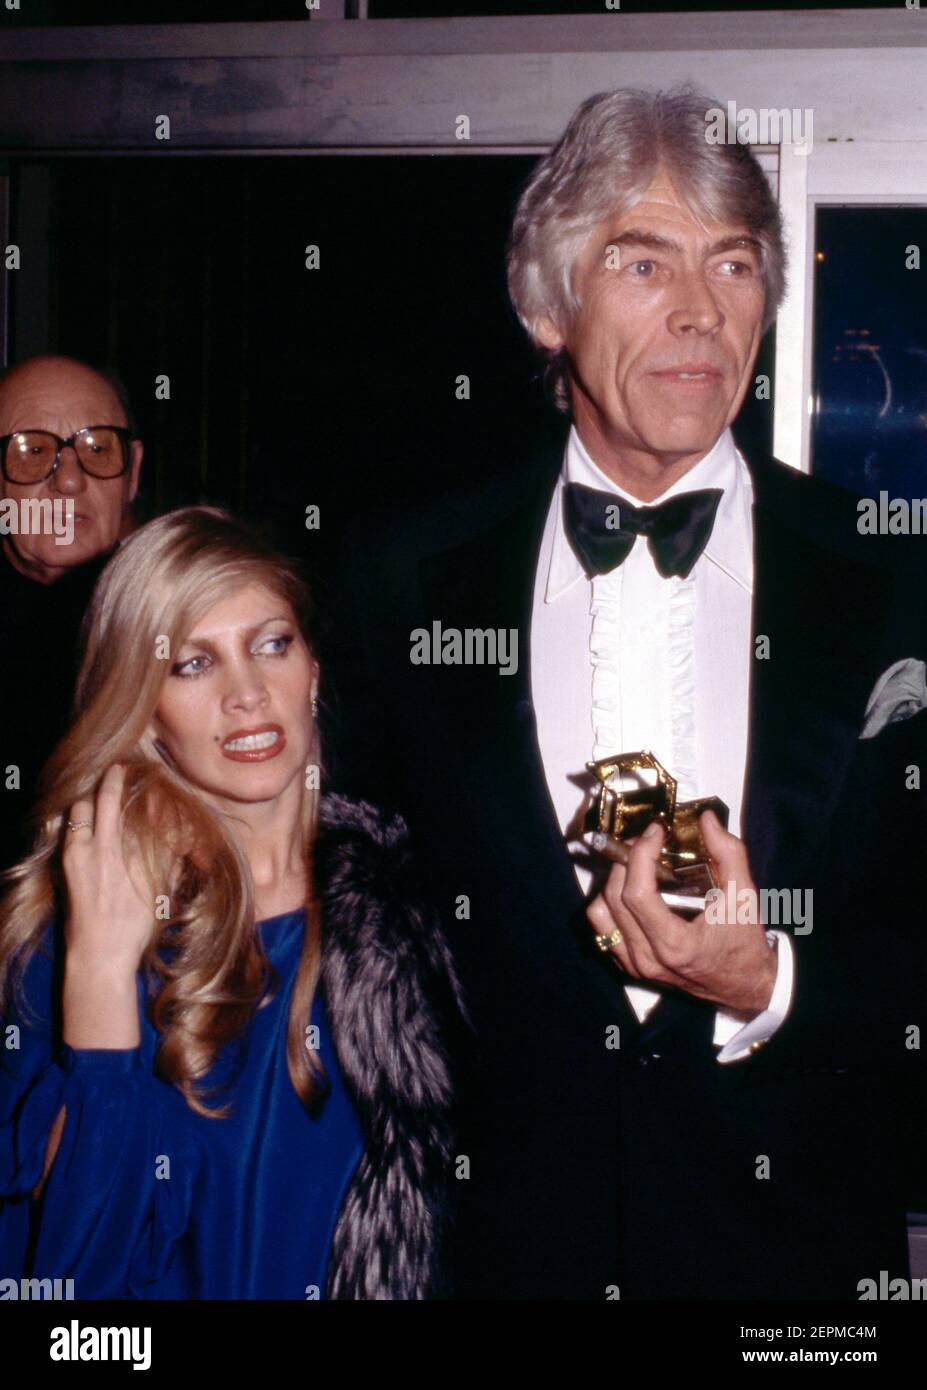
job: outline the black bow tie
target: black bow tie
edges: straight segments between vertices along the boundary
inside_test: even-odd
[[[567,483],[565,509],[567,533],[572,546],[589,577],[610,572],[624,561],[638,535],[645,536],[658,571],[664,578],[674,574],[686,578],[708,542],[722,495],[722,489],[708,489],[680,494],[652,507],[635,507],[616,494],[598,490],[576,483]]]

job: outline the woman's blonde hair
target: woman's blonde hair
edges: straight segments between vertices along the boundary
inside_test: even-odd
[[[208,1073],[223,1046],[239,1036],[275,979],[256,930],[253,889],[247,859],[231,827],[196,788],[163,760],[149,730],[171,660],[198,621],[219,601],[250,583],[259,582],[290,604],[311,653],[314,649],[312,603],[297,570],[240,522],[218,508],[197,506],[179,509],[145,525],[122,545],[101,574],[84,625],[84,654],[77,682],[73,723],[44,769],[35,817],[37,828],[32,852],[4,876],[9,886],[0,904],[0,1002],[20,991],[24,971],[51,918],[63,919],[67,899],[59,855],[68,811],[77,799],[91,797],[111,764],[125,764],[124,833],[139,848],[154,896],[162,895],[166,920],[157,921],[142,962],[154,1024],[160,1035],[155,1072],[178,1086],[195,1112],[222,1117],[228,1109],[205,1105],[199,1081]],[[320,924],[312,877],[312,852],[318,821],[318,777],[306,777],[302,814],[307,873],[306,932],[289,1014],[286,1061],[294,1088],[307,1108],[314,1102],[323,1072],[306,1039],[321,957]],[[309,763],[322,770],[316,723]]]

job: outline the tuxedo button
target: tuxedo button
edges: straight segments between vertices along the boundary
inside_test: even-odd
[[[637,1058],[639,1066],[644,1067],[660,1061],[663,1055],[652,1051],[650,1054],[642,1054]]]

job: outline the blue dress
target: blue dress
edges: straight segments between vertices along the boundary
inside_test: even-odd
[[[255,1012],[239,1044],[226,1047],[202,1085],[233,1080],[214,1100],[233,1103],[227,1119],[209,1119],[193,1112],[176,1088],[152,1075],[157,1033],[140,1009],[141,1046],[124,1050],[76,1050],[53,1043],[48,1021],[55,1015],[51,928],[27,967],[24,988],[32,1012],[41,1016],[42,1027],[4,1018],[0,1039],[0,1277],[72,1278],[74,1298],[199,1299],[304,1299],[322,1297],[332,1236],[338,1213],[364,1147],[357,1115],[339,1070],[320,992],[316,993],[312,1017],[330,1090],[317,1118],[310,1118],[293,1089],[286,1064],[286,1035],[290,998],[302,947],[305,914],[300,909],[258,923],[265,951],[280,980],[273,999]],[[41,1176],[49,1129],[62,1104],[68,1108],[65,1128],[38,1212],[28,1195]]]

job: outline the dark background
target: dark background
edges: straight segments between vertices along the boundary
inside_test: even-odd
[[[325,568],[349,510],[448,486],[515,462],[519,450],[553,412],[545,400],[536,361],[506,296],[503,250],[516,198],[535,156],[434,156],[69,158],[13,161],[12,239],[20,244],[24,263],[46,257],[48,348],[115,368],[129,388],[147,451],[140,516],[203,499],[226,504],[259,523],[272,522],[282,545],[304,551],[306,505],[321,506],[321,530],[311,535],[311,556]],[[750,394],[737,426],[744,448],[770,447],[773,405]],[[11,361],[25,353],[15,325],[28,324],[35,279],[12,274]],[[23,197],[39,170],[48,181],[48,228],[33,228]],[[171,400],[155,400],[155,378],[169,375]],[[305,269],[305,246],[320,247],[320,270]],[[772,333],[755,371],[772,373]],[[456,378],[470,377],[470,400],[456,399]]]
[[[909,247],[927,248],[927,207],[821,206],[816,213],[816,262],[813,338],[813,394],[816,405],[812,445],[813,471],[868,498],[885,489],[893,499],[923,497],[927,480],[927,280],[923,269],[909,269]]]

